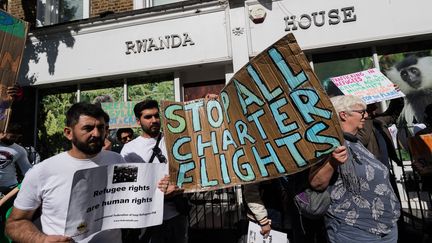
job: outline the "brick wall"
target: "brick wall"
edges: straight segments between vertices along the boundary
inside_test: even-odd
[[[18,18],[24,19],[32,24],[35,23],[36,17],[36,12],[37,0],[0,0],[0,9],[3,4],[7,11]],[[90,4],[90,17],[98,16],[102,13],[107,11],[111,11],[116,13],[133,10],[133,0],[89,0]],[[22,2],[25,2],[24,6],[23,6]]]
[[[24,1],[20,0],[9,0],[7,1],[0,1],[5,3],[6,11],[16,17],[24,20],[30,23],[30,24],[34,24],[36,19],[36,1],[38,0],[28,0]],[[25,2],[24,6],[23,6],[22,2]]]
[[[93,17],[98,16],[102,13],[108,11],[112,11],[116,13],[133,10],[133,0],[91,0],[90,13],[90,17]]]
[[[8,12],[18,18],[24,19],[24,11],[22,5],[22,1],[20,0],[9,0],[8,2],[7,0],[6,7]]]

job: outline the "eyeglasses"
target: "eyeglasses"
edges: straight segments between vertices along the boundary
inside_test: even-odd
[[[132,139],[132,135],[125,135],[127,136],[122,136],[121,139],[121,141],[125,141],[130,140]]]
[[[361,116],[363,119],[366,113],[366,110],[352,110],[350,111],[355,112],[361,114]]]

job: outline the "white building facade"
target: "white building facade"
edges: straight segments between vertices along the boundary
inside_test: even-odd
[[[330,77],[360,71],[373,67],[384,68],[392,63],[382,64],[388,56],[432,49],[432,15],[428,14],[432,2],[428,0],[419,0],[409,6],[404,0],[377,1],[369,0],[335,0],[330,2],[314,0],[248,1],[185,1],[146,9],[143,1],[134,1],[135,11],[113,14],[99,18],[90,18],[37,28],[30,33],[22,63],[19,81],[22,86],[33,86],[38,90],[35,103],[39,104],[44,93],[67,91],[74,94],[76,102],[82,100],[82,92],[96,88],[119,87],[122,94],[120,100],[135,100],[128,92],[128,86],[143,83],[150,83],[171,80],[174,100],[180,101],[196,98],[205,91],[199,89],[210,84],[220,89],[247,61],[289,32],[294,34],[300,46],[307,55],[319,78],[324,82]],[[80,16],[88,17],[89,1],[82,1]],[[35,125],[35,140],[37,135],[40,124]]]

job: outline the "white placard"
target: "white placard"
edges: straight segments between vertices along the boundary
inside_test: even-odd
[[[388,78],[377,69],[373,68],[368,70],[331,78],[331,81],[341,90],[343,94],[348,95],[352,95],[356,96],[361,97],[364,102],[368,104],[389,100],[405,96]]]
[[[109,229],[124,228],[141,228],[161,224],[163,216],[163,203],[164,197],[163,192],[157,188],[158,181],[164,176],[167,164],[129,163],[97,167],[78,171],[74,175],[66,223],[65,235],[72,236],[74,240],[81,240],[96,232]]]
[[[261,227],[257,224],[252,222],[249,222],[249,224],[247,236],[247,243],[289,243],[289,241],[287,238],[287,234],[282,232],[277,231],[272,229],[270,232],[269,236],[265,238],[263,236],[260,232],[261,231]]]

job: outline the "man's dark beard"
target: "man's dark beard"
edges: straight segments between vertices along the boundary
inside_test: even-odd
[[[157,127],[153,125],[154,126],[148,127],[144,127],[146,126],[141,125],[141,127],[144,132],[152,137],[155,137],[159,135],[160,131],[160,126]]]
[[[91,139],[86,143],[78,141],[75,136],[72,139],[72,143],[74,144],[76,148],[82,152],[87,155],[93,155],[98,153],[101,151],[104,144],[104,139],[100,138],[95,138]],[[91,142],[95,143],[95,145],[89,145],[90,141]]]

